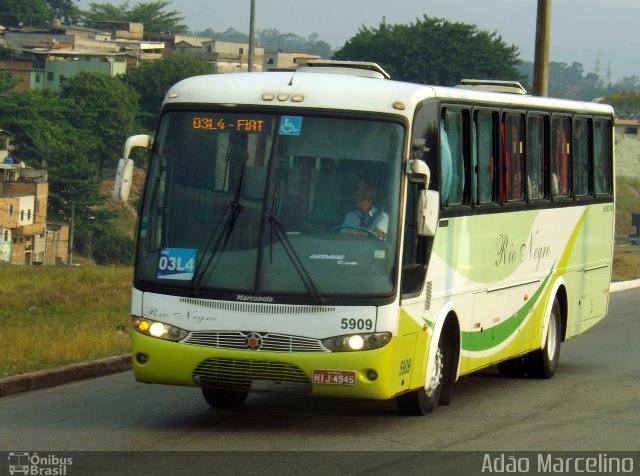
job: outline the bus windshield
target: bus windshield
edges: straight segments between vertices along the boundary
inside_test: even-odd
[[[314,298],[356,296],[390,296],[395,288],[402,152],[405,130],[400,123],[363,119],[210,111],[166,111],[162,116],[154,146],[142,210],[136,280],[200,291],[225,292]]]

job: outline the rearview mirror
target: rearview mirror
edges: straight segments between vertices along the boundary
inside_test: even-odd
[[[416,220],[417,226],[417,234],[421,236],[425,236],[434,237],[436,232],[439,218],[439,207],[440,203],[439,192],[432,190],[421,190],[419,197],[417,211],[418,215]]]
[[[112,201],[118,203],[123,203],[128,200],[133,174],[134,167],[133,160],[129,159],[129,155],[134,147],[138,147],[150,149],[152,141],[150,135],[136,135],[128,138],[125,143],[123,157],[119,161],[116,174],[112,196]]]

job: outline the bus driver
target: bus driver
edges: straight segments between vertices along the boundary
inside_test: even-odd
[[[355,201],[356,209],[349,212],[345,215],[342,226],[346,228],[342,229],[344,233],[364,235],[369,233],[363,229],[371,230],[380,240],[384,240],[386,236],[388,228],[389,218],[388,214],[375,206],[376,195],[376,191],[373,186],[362,180],[357,183],[355,190]]]

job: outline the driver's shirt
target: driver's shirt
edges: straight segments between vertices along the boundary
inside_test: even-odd
[[[359,210],[354,210],[346,214],[343,221],[343,226],[358,227],[362,227],[374,231],[379,228],[386,236],[388,229],[389,218],[388,214],[374,207],[370,209],[368,213],[364,213]],[[348,229],[343,229],[342,232],[347,233]]]

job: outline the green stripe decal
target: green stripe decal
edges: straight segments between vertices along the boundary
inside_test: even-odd
[[[552,276],[557,277],[565,270],[578,238],[579,233],[583,226],[589,209],[586,209],[583,213],[577,223],[558,262],[554,272],[555,263],[551,267],[550,271],[531,298],[527,302],[523,307],[518,310],[515,314],[505,321],[493,327],[485,329],[481,331],[461,331],[461,347],[463,351],[472,352],[477,352],[484,351],[498,346],[507,341],[525,320],[533,308],[539,300],[547,284]]]
[[[551,270],[540,285],[534,294],[513,316],[501,323],[491,328],[480,331],[468,332],[461,332],[461,345],[463,350],[473,352],[484,351],[501,344],[509,338],[520,326],[528,315],[539,299],[552,274],[553,266]]]

